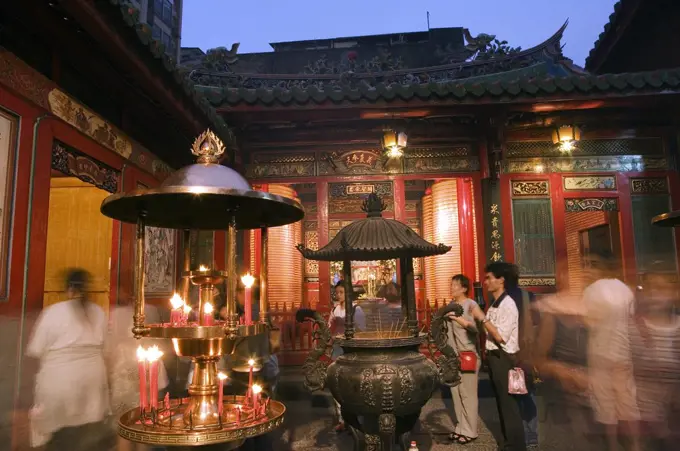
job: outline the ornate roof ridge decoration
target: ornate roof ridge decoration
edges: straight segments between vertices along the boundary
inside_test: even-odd
[[[305,87],[311,86],[324,87],[328,85],[336,87],[366,84],[376,86],[376,81],[393,80],[398,84],[410,85],[434,81],[445,81],[469,78],[474,76],[496,74],[517,69],[523,69],[550,61],[564,68],[560,72],[581,74],[586,73],[562,55],[560,41],[569,22],[568,19],[552,36],[540,44],[525,50],[516,49],[496,50],[501,46],[505,46],[505,41],[497,41],[493,35],[480,34],[477,38],[466,38],[468,42],[467,49],[473,52],[474,59],[470,61],[456,62],[440,65],[412,68],[402,68],[362,72],[350,69],[337,73],[305,73],[291,74],[228,72],[212,72],[198,68],[191,71],[190,78],[199,86],[216,86],[210,81],[214,79],[216,84],[232,88],[244,87],[249,88],[285,88],[291,85]],[[491,42],[498,42],[494,50],[487,50]],[[396,64],[389,67],[401,66]]]
[[[320,89],[315,86],[304,88],[295,85],[289,89],[199,88],[215,107],[226,105],[249,104],[282,105],[286,106],[301,104],[331,102],[338,104],[345,102],[354,103],[362,100],[373,101],[411,100],[448,99],[461,102],[474,102],[484,98],[492,102],[498,99],[506,101],[517,98],[543,98],[567,94],[599,97],[603,95],[620,96],[655,93],[675,94],[680,93],[680,68],[630,73],[594,75],[589,74],[554,77],[550,76],[527,76],[510,79],[504,79],[494,75],[454,81],[425,83],[412,85],[379,83],[374,87],[360,85],[356,87],[344,87],[340,89]]]
[[[361,208],[368,213],[366,219],[354,221],[340,230],[327,245],[318,250],[312,250],[300,244],[296,247],[306,259],[322,261],[360,261],[385,260],[402,257],[417,258],[444,254],[452,248],[443,244],[435,245],[425,240],[406,224],[396,220],[383,218],[381,213],[385,203],[375,194],[370,194]]]
[[[152,38],[152,27],[139,21],[139,10],[126,0],[108,0],[108,4],[118,9],[122,19],[127,26],[135,31],[140,43],[146,47],[149,52],[156,60],[160,60],[162,68],[171,75],[174,81],[191,101],[205,116],[216,133],[228,144],[233,143],[234,139],[232,131],[223,119],[206,99],[196,91],[195,84],[191,80],[188,73],[177,65],[176,61],[165,53],[165,48],[161,41]]]

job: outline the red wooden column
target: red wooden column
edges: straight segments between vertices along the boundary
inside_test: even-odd
[[[407,223],[405,207],[405,185],[403,179],[400,178],[393,181],[394,216],[395,220],[405,223]],[[401,270],[400,261],[398,258],[396,265],[397,283],[401,285]]]
[[[328,201],[329,187],[327,181],[318,181],[316,185],[317,219],[318,227],[318,245],[320,249],[327,244],[329,240],[328,228],[329,214],[329,199]],[[319,261],[319,302],[317,308],[319,312],[328,312],[330,309],[330,262]]]
[[[461,253],[461,261],[462,273],[474,281],[476,273],[475,266],[475,257],[472,194],[472,180],[469,178],[458,178],[457,183],[458,213],[459,231],[459,237]]]
[[[213,268],[217,270],[226,270],[226,231],[215,231],[213,237]]]
[[[250,258],[245,262],[245,266],[249,272],[252,265],[250,265],[251,259],[254,259],[254,277],[259,278],[260,274],[260,267],[262,251],[261,243],[261,230],[257,229],[252,234],[246,233],[249,238],[247,243],[250,244],[250,240],[251,236],[254,241],[253,251],[254,255],[250,255],[251,246],[248,246],[248,251],[243,254],[248,254]],[[268,184],[262,184],[260,185],[254,185],[252,188],[259,191],[268,192]],[[272,307],[270,304],[270,311]]]

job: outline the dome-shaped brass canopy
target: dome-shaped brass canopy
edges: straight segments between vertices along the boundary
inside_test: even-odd
[[[237,228],[244,229],[281,226],[299,221],[304,217],[304,211],[299,202],[285,197],[253,190],[247,180],[231,168],[218,164],[217,156],[224,152],[223,144],[209,131],[198,137],[192,149],[193,154],[198,156],[199,163],[185,167],[172,174],[157,188],[139,188],[127,193],[109,196],[103,202],[101,208],[102,214],[122,222],[135,223],[141,215],[145,215],[145,224],[149,226],[180,229],[217,230],[226,229],[232,217],[235,218]]]
[[[676,227],[680,226],[680,210],[676,210],[671,212],[658,215],[651,219],[652,224],[657,226],[666,227]]]
[[[421,237],[407,225],[399,221],[383,218],[380,213],[384,208],[384,203],[374,194],[370,194],[362,208],[367,214],[367,218],[352,223],[341,229],[333,239],[325,246],[318,250],[308,249],[298,244],[298,249],[304,257],[311,260],[328,261],[361,261],[384,260],[403,257],[417,258],[444,254],[452,248],[443,244],[434,245]]]

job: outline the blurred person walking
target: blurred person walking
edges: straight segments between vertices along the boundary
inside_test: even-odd
[[[494,339],[492,334],[487,335],[486,347],[489,372],[499,414],[503,442],[499,444],[499,448],[509,451],[526,450],[525,436],[518,402],[513,395],[509,394],[509,371],[515,367],[520,348],[519,343],[519,314],[516,303],[506,292],[506,280],[512,281],[513,275],[513,270],[510,264],[502,262],[496,262],[488,265],[485,269],[485,284],[489,293],[493,299],[487,312],[487,319],[497,330],[500,335],[500,340]]]
[[[619,422],[627,426],[631,440],[631,448],[635,451],[640,450],[639,435],[639,413],[630,342],[629,327],[634,309],[635,296],[628,286],[617,278],[619,266],[611,254],[591,257],[589,270],[583,273],[593,282],[585,288],[583,295],[583,303],[586,313],[586,323],[589,330],[588,353],[588,370],[591,393],[591,403],[596,421],[605,427],[607,440],[610,451],[618,450],[619,434]]]
[[[641,419],[649,428],[653,449],[666,450],[677,449],[678,423],[677,416],[680,411],[680,320],[674,308],[678,298],[678,288],[675,274],[649,273],[644,278],[643,294],[639,300],[637,315],[637,320],[631,330],[631,342],[639,406]]]
[[[86,294],[90,278],[89,273],[81,269],[70,269],[66,275],[65,282],[67,300],[47,307],[41,312],[28,345],[27,355],[40,360],[40,368],[36,377],[34,405],[30,413],[31,447],[46,446],[46,451],[108,449],[113,443],[113,437],[104,420],[110,415],[109,390],[103,349],[107,328],[106,314],[101,307],[88,301]]]

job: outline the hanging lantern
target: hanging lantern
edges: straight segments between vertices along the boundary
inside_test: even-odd
[[[407,145],[408,139],[406,133],[402,132],[398,132],[393,130],[385,130],[383,134],[382,145],[388,157],[393,158],[402,157],[404,149]]]
[[[566,152],[573,150],[575,143],[581,139],[581,130],[576,126],[568,125],[564,125],[555,129],[552,134],[552,140],[554,144],[558,144],[561,151]]]

